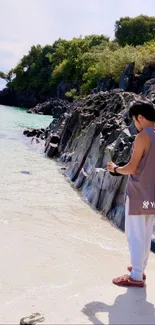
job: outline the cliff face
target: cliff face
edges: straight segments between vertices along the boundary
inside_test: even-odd
[[[102,92],[89,96],[85,99],[75,102],[69,112],[63,115],[56,125],[50,127],[54,132],[50,133],[46,143],[46,153],[48,157],[59,156],[61,161],[66,164],[66,174],[73,183],[75,188],[79,189],[82,193],[83,197],[96,209],[115,223],[119,228],[124,229],[124,194],[127,178],[123,176],[116,177],[112,175],[104,169],[108,161],[112,160],[118,164],[121,163],[125,164],[129,161],[132,144],[137,132],[134,126],[128,118],[128,109],[131,102],[141,99],[141,97],[133,93],[124,92],[118,89],[108,92]]]
[[[155,86],[153,80],[145,85],[147,97],[130,92],[125,92],[119,89],[93,94],[84,99],[75,101],[68,107],[67,111],[58,118],[53,120],[43,136],[46,138],[45,148],[45,152],[48,157],[57,157],[64,165],[64,173],[72,183],[75,188],[79,190],[86,201],[95,209],[110,220],[121,229],[124,230],[125,211],[124,206],[124,194],[127,181],[127,176],[114,176],[105,170],[107,162],[111,160],[118,164],[122,165],[128,163],[131,153],[132,144],[137,133],[134,125],[128,115],[129,105],[134,101],[142,101],[155,100]],[[155,252],[155,239],[152,242],[152,248]]]

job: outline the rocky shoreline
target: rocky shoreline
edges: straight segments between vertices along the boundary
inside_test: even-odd
[[[124,230],[124,200],[123,196],[127,178],[122,176],[115,177],[105,170],[107,162],[111,159],[117,163],[127,163],[130,157],[130,153],[133,141],[135,137],[136,131],[128,117],[128,108],[131,101],[138,100],[140,97],[132,93],[124,92],[120,90],[114,90],[109,92],[102,92],[88,96],[87,98],[79,101],[76,109],[73,107],[71,112],[64,115],[54,128],[54,135],[51,131],[46,142],[46,155],[51,158],[58,157],[61,162],[65,164],[67,177],[73,182],[75,188],[81,191],[84,198],[88,201],[91,206],[99,211],[121,229]],[[53,136],[56,141],[56,133],[58,138],[53,148]]]
[[[153,90],[152,85],[146,97],[130,92],[125,92],[119,89],[90,95],[87,98],[75,101],[59,119],[54,119],[46,131],[44,131],[45,147],[45,154],[50,158],[56,158],[64,164],[64,173],[72,183],[75,188],[79,190],[86,201],[95,209],[105,216],[120,229],[124,231],[124,218],[125,214],[124,207],[124,192],[127,180],[127,176],[123,176],[115,177],[106,171],[106,165],[109,160],[113,160],[116,164],[123,164],[128,162],[130,158],[132,145],[137,132],[133,124],[130,120],[128,114],[129,105],[134,101],[143,101],[150,100]],[[152,246],[152,250],[155,251],[155,242],[153,237]]]
[[[55,118],[58,118],[64,113],[68,110],[70,109],[70,104],[67,100],[63,100],[58,98],[56,99],[50,98],[45,102],[41,104],[42,103],[40,103],[28,110],[28,113],[37,114],[48,115],[52,115],[54,119]]]
[[[54,119],[50,125],[46,130],[27,130],[25,135],[36,137],[38,143],[40,138],[45,141],[45,155],[51,158],[56,158],[64,164],[66,171],[64,172],[75,188],[81,191],[82,195],[90,205],[115,224],[119,229],[124,230],[124,194],[127,178],[126,176],[115,177],[106,171],[106,165],[109,160],[113,160],[116,164],[123,164],[128,162],[130,158],[132,145],[137,132],[128,115],[129,106],[131,102],[140,100],[144,101],[148,100],[155,103],[155,64],[145,67],[143,73],[139,76],[134,76],[134,65],[133,63],[124,69],[120,81],[119,88],[110,90],[105,87],[109,82],[100,82],[100,87],[96,88],[88,97],[70,102],[59,99],[50,99],[43,103],[36,106],[29,110],[30,113],[49,114],[53,115]],[[152,248],[155,252],[155,235],[152,242]]]

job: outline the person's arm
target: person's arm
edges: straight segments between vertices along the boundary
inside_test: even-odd
[[[125,175],[135,174],[135,173],[140,162],[142,158],[144,151],[149,147],[150,141],[148,134],[144,132],[144,133],[142,132],[137,135],[134,142],[133,152],[130,160],[129,163],[122,167],[117,167],[116,172],[120,174]],[[112,162],[108,162],[110,163],[107,163],[107,168],[110,172],[114,172],[114,167],[118,166],[114,163]]]

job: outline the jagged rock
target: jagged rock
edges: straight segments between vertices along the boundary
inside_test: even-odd
[[[65,94],[67,93],[65,92],[69,92],[72,89],[76,89],[77,93],[78,96],[80,93],[80,88],[78,84],[76,83],[68,83],[64,81],[61,81],[57,87],[57,97],[64,100],[67,99]]]
[[[67,101],[66,101],[59,99],[55,99],[51,98],[45,102],[41,104],[38,104],[34,107],[28,110],[29,113],[34,113],[47,115],[51,115],[55,118],[58,118],[65,112],[70,108],[70,103]]]
[[[86,98],[74,101],[67,111],[58,118],[53,121],[45,131],[46,137],[45,148],[45,152],[48,157],[59,157],[59,160],[65,164],[63,172],[72,182],[75,188],[81,191],[82,195],[93,208],[98,210],[102,215],[106,217],[122,230],[124,230],[124,218],[125,214],[124,207],[124,194],[127,181],[127,176],[121,176],[117,177],[109,173],[106,169],[107,162],[112,160],[117,164],[127,164],[131,155],[132,144],[135,138],[137,131],[133,123],[130,119],[128,113],[131,102],[148,100],[148,98],[131,92],[125,92],[119,88],[113,90],[90,95]],[[154,82],[149,83],[149,87],[146,83],[147,96],[151,96],[152,89]],[[152,241],[152,247],[155,247],[154,243]]]
[[[45,139],[46,135],[45,137],[46,132],[45,129],[41,128],[42,129],[33,129],[29,128],[25,130],[24,129],[23,134],[26,135],[28,137],[34,137],[38,138]]]
[[[25,135],[28,137],[32,137],[37,135],[37,130],[35,129],[26,129],[28,130],[24,130],[23,133]]]
[[[155,78],[155,64],[151,63],[153,64],[149,64],[145,66],[142,73],[138,76],[137,77],[137,87],[134,89],[132,90],[135,91],[137,93],[141,93],[145,94],[144,86],[146,82],[154,78]],[[132,86],[133,88],[133,85]]]
[[[145,66],[141,75],[141,81],[144,86],[144,84],[145,82],[151,79],[155,78],[155,64],[153,63],[151,64],[149,64]]]
[[[119,88],[123,89],[125,91],[131,91],[132,89],[132,85],[134,74],[135,63],[133,62],[131,63],[125,67],[122,73],[119,84]]]
[[[121,163],[125,164],[130,160],[132,144],[137,133],[134,125],[130,120],[128,114],[129,106],[131,102],[144,99],[140,96],[133,93],[125,92],[119,88],[108,92],[102,92],[90,95],[86,98],[74,102],[70,111],[64,114],[54,126],[57,135],[59,135],[59,141],[55,141],[58,146],[56,151],[47,145],[46,150],[50,149],[50,157],[59,155],[60,159],[65,165],[66,169],[65,173],[73,183],[75,188],[81,190],[83,196],[91,205],[119,227],[124,230],[124,192],[127,180],[127,176],[115,177],[105,170],[108,161],[112,160],[118,164]],[[53,135],[52,132],[50,142]]]
[[[144,91],[145,97],[146,95],[149,99],[150,100],[155,104],[155,78],[152,79],[147,81],[144,85]]]
[[[118,87],[118,84],[111,78],[103,78],[99,80],[98,83],[97,87],[92,90],[91,93],[91,94],[96,93],[103,91],[109,91]]]
[[[119,88],[125,91],[130,91],[138,94],[141,93],[145,94],[145,83],[149,80],[155,78],[155,64],[149,64],[145,66],[141,74],[138,75],[134,73],[135,63],[133,62],[128,64],[128,65],[124,67],[122,74],[120,78],[119,84],[118,84],[111,78],[104,78],[100,80],[99,81],[97,87],[90,92],[93,93],[97,93],[101,91],[108,91],[114,89]]]
[[[58,125],[59,119],[61,118],[54,118],[50,124],[48,129],[50,130],[48,131],[52,131],[55,132]]]
[[[58,153],[58,146],[60,142],[60,136],[55,133],[51,133],[48,137],[45,144],[45,150],[46,156],[49,156],[47,157],[52,158],[54,156],[56,157]]]
[[[149,94],[151,90],[153,85],[154,87],[155,83],[155,78],[148,80],[144,85],[144,91],[143,92],[145,96],[149,95]]]
[[[154,78],[155,78],[155,64],[149,64],[146,66],[144,68],[141,74],[138,75],[134,74],[135,63],[133,62],[131,63],[125,67],[121,76],[119,84],[119,88],[120,88],[126,91],[131,91],[137,93],[137,94],[142,93],[145,95],[146,91],[146,83],[150,80]]]

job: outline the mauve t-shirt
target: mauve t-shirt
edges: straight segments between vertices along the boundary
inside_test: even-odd
[[[145,132],[149,135],[150,139],[150,145],[148,149],[144,154],[134,175],[129,175],[125,194],[129,196],[129,208],[128,215],[155,215],[155,128],[151,127],[147,127],[141,132]]]

